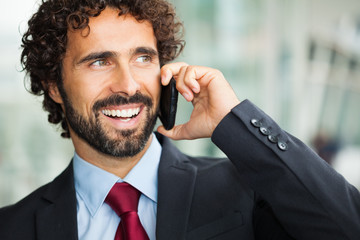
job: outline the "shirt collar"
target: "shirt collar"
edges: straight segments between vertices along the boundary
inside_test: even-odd
[[[75,188],[77,193],[84,202],[91,215],[94,216],[103,203],[108,193],[116,182],[127,182],[137,189],[148,198],[156,203],[157,201],[158,169],[161,153],[161,146],[154,133],[153,135],[151,145],[141,159],[133,168],[123,180],[117,176],[91,164],[80,158],[75,152],[73,161]]]

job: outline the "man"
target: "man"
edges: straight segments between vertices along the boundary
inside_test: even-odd
[[[172,7],[162,0],[86,0],[49,0],[43,2],[38,11],[29,22],[29,31],[24,35],[22,61],[30,76],[32,93],[44,95],[44,107],[49,113],[49,122],[62,125],[64,137],[71,137],[75,150],[75,155],[68,168],[52,182],[40,188],[18,203],[0,210],[0,239],[115,239],[119,239],[118,235],[127,234],[133,239],[156,239],[360,239],[360,193],[301,142],[279,128],[277,124],[247,100],[240,102],[220,72],[210,68],[170,62],[179,54],[183,45],[178,33],[181,26],[176,20]],[[167,85],[172,77],[176,78],[176,87],[185,99],[192,102],[194,109],[189,121],[168,131],[159,126],[157,135],[152,133],[158,113],[161,84]],[[230,159],[195,158],[184,155],[171,145],[167,137],[174,139],[194,139],[209,136]],[[138,228],[129,234],[127,218],[115,207],[117,200],[111,193],[120,182],[140,193],[134,216]],[[125,197],[131,194],[119,193]]]

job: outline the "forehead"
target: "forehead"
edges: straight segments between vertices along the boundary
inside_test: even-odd
[[[119,16],[119,10],[111,8],[105,8],[99,16],[89,18],[89,27],[81,30],[68,30],[68,44],[67,49],[86,50],[83,48],[90,48],[100,50],[108,50],[119,51],[140,46],[156,48],[156,37],[155,37],[152,25],[149,21],[137,21],[132,15],[128,14]]]

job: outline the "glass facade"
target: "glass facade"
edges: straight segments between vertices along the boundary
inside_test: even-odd
[[[340,166],[341,172],[347,177],[347,170],[360,166],[360,156],[355,154],[345,154],[342,150],[360,148],[360,113],[358,105],[360,101],[360,1],[354,0],[171,0],[185,26],[185,38],[187,43],[183,53],[178,60],[197,65],[202,65],[220,69],[233,87],[240,99],[248,98],[275,119],[282,127],[308,144],[318,151],[330,151],[333,155],[334,166]],[[19,61],[20,55],[21,35],[26,27],[26,22],[37,7],[34,1],[14,0],[4,4],[8,11],[0,17],[0,49],[2,54],[0,64],[0,206],[8,204],[20,199],[39,186],[49,181],[64,169],[69,162],[74,151],[71,142],[60,138],[60,131],[47,122],[47,115],[41,110],[41,98],[34,97],[25,91],[24,76]],[[222,154],[207,138],[193,141],[181,141],[175,142],[184,152],[193,155],[221,156]],[[177,117],[177,123],[187,122],[193,106],[180,99]],[[357,156],[359,160],[338,160],[337,156]],[[348,177],[356,186],[360,186],[360,179],[352,176]],[[350,164],[355,167],[343,167],[339,161]]]

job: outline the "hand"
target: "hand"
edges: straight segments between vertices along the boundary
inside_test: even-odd
[[[172,130],[167,131],[161,126],[156,130],[160,133],[174,140],[191,139],[210,137],[218,124],[233,107],[240,103],[233,90],[220,71],[211,68],[199,66],[191,66],[185,63],[178,62],[164,65],[161,70],[161,81],[164,86],[170,82],[171,77],[174,77],[176,81],[176,86],[179,92],[187,101],[192,102],[194,108],[190,117],[190,119],[187,123],[175,126]]]

